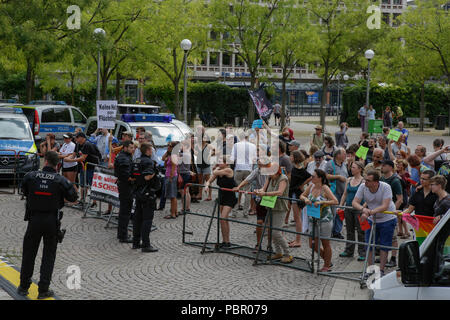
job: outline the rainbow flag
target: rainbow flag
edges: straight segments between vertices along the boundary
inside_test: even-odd
[[[416,238],[419,244],[419,246],[423,243],[425,239],[434,227],[435,226],[433,223],[434,218],[432,217],[427,216],[415,215],[419,222],[419,228],[415,230],[415,234]]]

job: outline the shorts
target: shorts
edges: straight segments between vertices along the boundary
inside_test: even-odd
[[[62,171],[63,172],[78,172],[78,166],[76,165],[71,167],[65,168],[63,166]]]
[[[197,166],[197,174],[206,175],[210,175],[212,173],[211,168],[210,166],[206,167],[201,167]]]
[[[330,238],[332,233],[333,223],[333,221],[324,222],[320,222],[318,221],[315,227],[314,233],[315,231],[315,235],[318,239],[319,229],[319,223],[320,225],[320,237],[323,238]],[[311,236],[313,234],[312,231],[313,222],[311,221],[309,221],[310,231]]]
[[[165,179],[165,194],[166,198],[177,198],[177,194],[178,190],[177,185],[177,177],[170,178],[166,176]]]
[[[90,186],[92,185],[92,182],[94,173],[94,169],[87,169],[85,172],[83,169],[80,173],[80,182],[81,186]],[[86,171],[86,185],[85,184],[84,176]]]
[[[234,179],[237,185],[238,185],[243,181],[250,175],[251,171],[243,170],[236,170],[234,173]]]
[[[296,200],[289,200],[291,204],[296,204],[300,207],[298,208],[302,208],[304,207],[304,203],[301,199],[300,201],[300,193],[297,197],[297,195],[294,191],[293,193],[291,193],[289,197],[293,199],[298,199]]]
[[[190,173],[185,173],[187,174],[180,174],[183,180],[183,182],[181,188],[182,189],[184,189],[185,185],[191,182],[191,177]]]
[[[394,233],[397,223],[397,218],[385,222],[376,224],[375,240],[375,244],[392,247],[392,241]],[[365,231],[365,242],[369,244],[370,233],[372,229],[370,229]],[[387,252],[391,250],[386,248],[381,248],[379,249]],[[369,219],[369,223],[372,227],[372,223]],[[372,250],[372,247],[369,249]]]
[[[281,114],[277,113],[274,113],[275,118],[277,119],[281,118]]]
[[[267,214],[267,207],[261,206],[258,204],[256,204],[256,210],[257,220],[262,220],[264,221]]]

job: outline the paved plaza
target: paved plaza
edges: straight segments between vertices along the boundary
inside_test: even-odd
[[[143,254],[138,250],[132,250],[131,245],[117,242],[115,228],[105,229],[106,221],[92,218],[83,219],[81,211],[70,208],[64,208],[63,228],[68,229],[63,244],[58,245],[57,257],[51,286],[60,299],[86,300],[97,299],[105,300],[122,299],[205,300],[218,299],[222,300],[235,299],[241,300],[256,299],[318,300],[341,299],[369,299],[369,289],[360,289],[358,281],[343,280],[276,265],[263,265],[253,266],[253,260],[225,253],[201,253],[201,248],[182,243],[183,216],[179,216],[176,220],[162,218],[169,213],[170,205],[167,201],[166,211],[156,211],[154,222],[158,229],[151,233],[151,244],[158,248],[159,252]],[[25,202],[17,195],[0,194],[0,255],[10,263],[20,268],[22,255],[22,243],[27,224],[23,219]],[[186,220],[186,230],[194,234],[185,236],[187,241],[203,241],[208,228],[209,218],[187,215]],[[253,226],[231,223],[231,243],[254,247],[256,240]],[[333,242],[333,271],[363,270],[363,263],[353,259],[338,257],[345,244]],[[436,136],[413,133],[409,140],[411,148],[420,143],[431,149],[432,141]],[[308,237],[302,237],[302,247],[293,249],[293,254],[298,257],[310,258],[311,252],[308,246]],[[81,275],[80,289],[74,289],[67,280],[73,275],[70,266],[80,267]],[[192,211],[210,215],[213,209],[213,202],[192,203]],[[291,127],[297,132],[310,130],[314,125],[291,122]],[[41,244],[33,278],[37,283],[42,249]],[[351,129],[349,135],[350,143],[356,142],[360,130]],[[210,241],[215,243],[217,232],[215,220],[211,227]],[[242,218],[240,214],[236,220],[256,223],[256,217]],[[304,146],[308,145],[308,137],[298,134],[299,139]],[[0,289],[0,300],[12,299]],[[294,234],[284,234],[290,241]],[[443,137],[447,145],[450,137]],[[294,225],[288,228],[294,231]]]

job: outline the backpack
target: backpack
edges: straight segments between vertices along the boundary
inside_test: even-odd
[[[401,184],[402,190],[402,199],[403,197],[402,203],[399,209],[403,209],[407,207],[408,205],[408,200],[407,185],[405,181],[397,174],[393,175],[398,179],[399,179]]]
[[[445,177],[447,181],[446,190],[447,193],[450,193],[450,161],[443,162],[438,172],[438,175],[441,175]]]

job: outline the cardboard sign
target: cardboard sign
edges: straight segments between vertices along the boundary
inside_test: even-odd
[[[116,183],[118,178],[114,176],[112,170],[96,167],[93,177],[90,197],[92,199],[104,202],[109,203],[117,207],[121,206],[120,205],[118,187]]]
[[[387,139],[389,139],[393,140],[397,142],[402,134],[401,132],[394,130],[390,130],[389,135],[388,133]]]
[[[108,129],[114,129],[115,127],[115,123],[117,111],[117,101],[113,100],[110,101],[106,100],[99,100],[96,102],[97,110],[97,128]]]
[[[314,218],[320,219],[320,208],[321,206],[316,207],[313,205],[308,205],[306,206],[307,210],[307,215]]]
[[[260,205],[263,206],[268,207],[273,209],[275,205],[277,198],[277,196],[263,196]]]
[[[364,159],[364,160],[366,159],[369,148],[362,146],[360,146],[355,155],[360,158]]]

